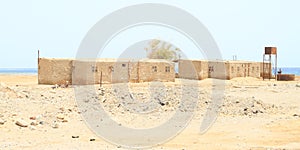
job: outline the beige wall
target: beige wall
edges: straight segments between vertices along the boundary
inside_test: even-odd
[[[39,59],[38,70],[38,83],[41,84],[57,84],[64,83],[67,81],[72,82],[72,64],[73,60],[67,59],[51,59],[41,58]]]
[[[199,80],[207,78],[226,79],[231,79],[237,77],[255,77],[259,78],[260,77],[261,67],[259,62],[236,61],[214,61],[192,60],[180,60],[179,63],[179,76],[180,78],[193,79]]]
[[[136,82],[165,81],[175,81],[175,76],[174,63],[160,60],[145,60],[137,61],[123,60],[119,61],[114,59],[102,60],[79,60],[57,59],[40,59],[40,67],[38,75],[39,77],[39,84],[56,84],[65,83],[61,81],[68,81],[73,84],[85,85],[86,84],[100,84],[101,73],[102,71],[102,83],[113,83],[132,82]],[[154,72],[152,68],[153,66],[157,66],[157,72]],[[170,68],[169,72],[166,72],[166,67]]]
[[[178,68],[179,70],[179,78],[192,79],[200,80],[203,79],[208,78],[208,69],[207,71],[208,66],[208,62],[206,61],[188,60],[179,60]]]
[[[138,69],[139,75],[138,73],[139,78],[139,82],[159,81],[166,82],[174,82],[175,80],[175,68],[174,70],[175,64],[171,62],[165,62],[161,61],[153,62],[142,61],[140,62],[139,63]],[[156,72],[155,70],[154,68],[156,68]],[[168,67],[169,69],[166,68]]]
[[[209,78],[224,79],[228,79],[227,69],[226,66],[227,68],[227,63],[226,63],[222,61],[209,61],[208,64],[208,76]]]
[[[260,76],[260,63],[258,62],[229,62],[228,65],[229,65],[228,69],[229,79],[231,79],[237,77],[252,77],[259,78]]]
[[[129,81],[130,73],[131,70],[129,69],[131,64],[128,60],[128,62],[120,61],[121,62],[108,61],[95,61],[97,62],[89,61],[74,61],[74,66],[73,77],[74,81],[73,84],[99,84],[101,79],[102,79],[102,83],[122,83],[127,82]],[[101,78],[101,74],[102,72],[102,76]]]
[[[74,60],[73,63],[73,67],[72,76],[73,82],[71,83],[76,85],[89,84],[94,84],[96,82],[97,78],[94,73],[93,70],[94,67],[92,66],[96,66],[96,63],[91,61],[79,60]]]

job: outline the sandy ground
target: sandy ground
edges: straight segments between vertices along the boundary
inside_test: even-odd
[[[259,79],[249,78],[237,78],[229,81],[225,81],[209,79],[197,81],[179,79],[174,83],[165,83],[163,88],[158,85],[149,83],[133,84],[126,85],[132,89],[132,95],[126,95],[126,90],[117,90],[113,87],[122,86],[125,84],[105,85],[101,90],[97,90],[97,96],[93,99],[100,103],[112,118],[124,125],[134,128],[139,128],[155,126],[159,122],[166,120],[175,110],[180,109],[177,104],[180,100],[180,89],[184,86],[190,88],[191,99],[197,97],[198,103],[193,118],[186,128],[177,136],[163,144],[150,148],[151,149],[183,149],[187,150],[192,149],[300,149],[300,81],[298,77],[296,81],[289,82],[263,81]],[[74,96],[74,87],[53,89],[51,85],[37,85],[37,77],[26,75],[0,75],[0,149],[126,149],[125,147],[112,144],[99,137],[87,126],[80,110]],[[223,100],[219,107],[219,114],[217,120],[206,133],[200,135],[200,127],[204,115],[211,101],[211,96],[214,91],[221,91],[223,94]],[[133,108],[124,107],[135,102],[129,101],[132,96],[141,101],[146,101],[150,99],[149,105],[142,110],[152,109],[156,110],[147,114],[146,117],[140,117],[128,110]],[[220,83],[224,83],[225,91],[218,89]],[[154,90],[150,95],[148,88],[150,85]],[[18,122],[28,127],[21,127],[15,123]],[[161,93],[165,93],[164,98],[159,97]],[[180,111],[193,111],[188,108]],[[118,99],[125,99],[122,103]],[[72,138],[72,136],[79,136],[79,138]],[[89,141],[94,138],[96,141]]]

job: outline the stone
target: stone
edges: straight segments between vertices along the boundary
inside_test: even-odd
[[[300,83],[296,85],[296,87],[300,87]]]
[[[233,88],[243,88],[240,86],[234,85]]]
[[[59,124],[57,122],[53,122],[52,127],[52,128],[56,129],[59,128]]]
[[[50,88],[55,89],[59,88],[59,86],[60,85],[56,84]]]
[[[21,127],[28,127],[29,124],[25,121],[22,119],[18,119],[20,120],[17,120],[15,124]]]
[[[58,114],[56,117],[57,119],[64,120],[65,116],[62,114]]]
[[[35,126],[37,126],[39,123],[35,120],[33,120],[30,124],[30,125]]]
[[[40,125],[44,125],[45,124],[44,121],[40,121],[39,123]]]
[[[32,126],[29,126],[29,129],[32,130],[36,130],[36,127]]]
[[[62,107],[58,109],[63,112],[66,110],[64,109],[66,108]]]
[[[36,120],[36,118],[37,117],[34,116],[30,117],[30,120]]]
[[[4,125],[4,124],[6,121],[0,118],[0,125]]]
[[[72,136],[72,138],[79,138],[79,136]]]

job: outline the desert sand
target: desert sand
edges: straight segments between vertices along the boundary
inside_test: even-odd
[[[161,84],[153,83],[143,83],[117,84],[113,85],[105,84],[97,93],[96,99],[104,108],[112,118],[124,125],[134,128],[139,128],[155,126],[159,122],[166,120],[178,109],[177,105],[179,101],[180,87],[185,86],[189,86],[191,97],[198,97],[198,103],[191,121],[182,132],[172,139],[162,144],[155,146],[149,149],[183,149],[187,150],[194,149],[300,149],[300,81],[298,77],[296,81],[264,81],[254,78],[237,78],[229,81],[225,81],[213,79],[207,79],[200,81],[177,79],[173,84],[172,82],[164,83],[164,87],[160,87]],[[54,85],[37,85],[37,76],[31,75],[0,75],[0,149],[126,149],[125,147],[109,143],[104,139],[96,135],[86,124],[77,105],[74,94],[74,85],[67,88],[52,88]],[[201,123],[207,108],[211,102],[211,94],[218,83],[224,83],[225,89],[223,92],[224,96],[222,103],[219,107],[218,118],[208,131],[203,134],[199,132]],[[146,108],[134,108],[143,111],[155,109],[157,110],[148,113],[146,117],[141,117],[126,110],[127,108],[123,107],[131,96],[126,95],[126,91],[117,90],[113,87],[124,86],[130,87],[133,96],[136,100],[143,101],[151,100],[151,97],[158,97],[157,92],[149,93],[148,87],[153,86],[156,90],[165,92],[160,101],[152,100]],[[95,89],[99,89],[99,85],[95,85]],[[122,103],[118,99],[125,99]],[[193,111],[188,109],[180,111]],[[200,90],[192,90],[195,87]]]

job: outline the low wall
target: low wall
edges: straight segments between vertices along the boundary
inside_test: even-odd
[[[39,63],[39,73],[38,71],[39,84],[64,84],[67,80],[71,84],[80,85],[99,84],[101,79],[103,83],[116,83],[137,82],[141,82],[160,81],[164,82],[171,81],[171,82],[175,81],[175,76],[174,63],[168,61],[162,60],[152,60],[148,59],[136,61],[125,60],[107,59],[88,60],[86,59],[81,60],[61,59],[54,59],[40,58]],[[155,67],[157,71],[153,71],[153,67]]]
[[[72,66],[73,60],[69,59],[55,59],[41,58],[39,59],[38,70],[38,83],[41,84],[62,84],[66,82],[67,81],[69,81],[69,83],[72,83]]]
[[[173,62],[169,62],[161,60],[157,60],[153,61],[147,60],[149,61],[139,61],[138,64],[138,72],[139,82],[159,81],[164,82],[174,82],[175,80],[175,68],[174,70],[175,65]]]
[[[261,67],[261,63],[257,62],[241,61],[216,61],[196,60],[180,60],[179,63],[179,76],[180,78],[193,79],[199,80],[207,78],[226,79],[231,79],[237,77],[254,77],[258,78],[260,77]]]
[[[198,79],[203,79],[208,77],[207,69],[205,68],[208,68],[206,63],[205,65],[204,62],[204,61],[185,60],[184,60],[179,60],[179,62],[178,66],[179,72],[178,74],[179,78],[189,79],[200,80]]]

